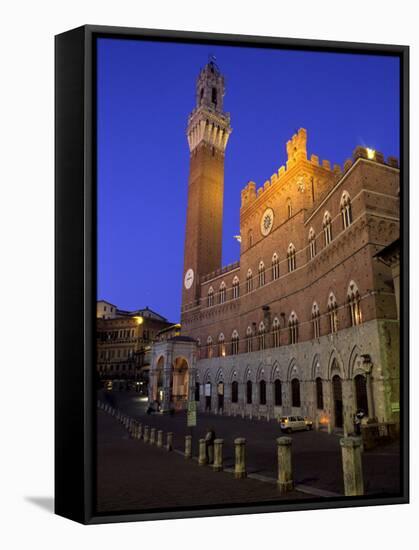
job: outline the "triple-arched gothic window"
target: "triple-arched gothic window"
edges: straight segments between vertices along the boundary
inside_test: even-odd
[[[330,213],[326,211],[323,218],[323,227],[325,243],[325,246],[327,246],[331,243],[332,239],[332,219]]]
[[[248,293],[252,291],[253,289],[253,281],[252,270],[249,268],[247,272],[246,279],[246,289]]]
[[[295,270],[296,268],[296,253],[295,246],[291,242],[288,247],[287,254],[288,267],[288,271],[291,272]]]
[[[279,278],[279,258],[277,254],[278,253],[274,253],[272,257],[272,279],[275,280]]]
[[[263,350],[265,349],[266,341],[265,334],[266,336],[266,330],[265,325],[263,321],[261,321],[259,325],[258,334],[258,336],[259,350]]]
[[[239,335],[237,331],[238,330],[234,330],[232,334],[231,341],[231,351],[232,355],[237,355],[239,352]]]
[[[265,266],[263,261],[260,261],[258,269],[259,285],[259,287],[264,286],[265,282]]]
[[[212,286],[211,286],[208,291],[207,298],[207,303],[208,307],[210,307],[214,305],[214,291]]]
[[[272,343],[273,347],[279,347],[280,345],[280,325],[279,318],[275,317],[272,323]]]
[[[320,313],[318,304],[314,301],[312,308],[312,318],[313,334],[313,338],[319,338],[320,336]]]
[[[289,326],[289,342],[290,344],[294,344],[298,342],[298,319],[296,314],[293,310],[290,316],[288,324]]]
[[[240,290],[239,279],[236,275],[233,279],[232,286],[233,299],[235,299],[239,298]]]
[[[253,351],[253,332],[251,327],[249,326],[248,325],[246,332],[246,350],[248,353]]]
[[[353,280],[349,284],[347,292],[347,297],[350,315],[351,323],[353,327],[362,323],[362,315],[360,305],[360,296],[357,285]]]
[[[335,296],[332,291],[329,295],[328,302],[328,310],[330,325],[330,332],[333,334],[337,332],[338,330],[338,308]]]
[[[349,195],[347,191],[344,191],[341,198],[340,207],[342,217],[343,229],[346,229],[352,222],[351,200]]]
[[[226,285],[224,281],[223,281],[220,286],[219,291],[219,300],[220,304],[222,304],[226,302]]]

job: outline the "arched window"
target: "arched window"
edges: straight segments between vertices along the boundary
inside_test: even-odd
[[[210,307],[214,305],[214,291],[212,287],[213,286],[211,286],[208,291],[207,298],[207,303],[208,307]]]
[[[213,341],[211,336],[208,336],[207,341],[207,358],[212,358],[213,354]]]
[[[246,386],[246,398],[247,404],[252,404],[252,382],[249,380],[248,379]]]
[[[225,338],[223,333],[220,333],[219,337],[218,338],[218,354],[220,357],[224,357],[226,355],[225,342]]]
[[[298,379],[295,378],[291,380],[292,405],[292,407],[300,407],[301,405],[300,392],[300,383]]]
[[[265,266],[262,260],[259,264],[258,272],[259,278],[259,287],[263,286],[265,283]]]
[[[249,229],[248,234],[248,248],[250,248],[253,244],[253,233],[252,229]]]
[[[367,384],[365,375],[360,374],[355,376],[354,383],[355,381],[355,386],[356,402],[357,410],[362,410],[368,416],[368,409]]]
[[[248,293],[252,291],[253,289],[253,281],[252,272],[250,268],[249,268],[247,272],[246,281],[246,289]]]
[[[275,280],[279,278],[279,259],[277,253],[274,253],[272,257],[272,279]]]
[[[337,332],[338,330],[338,308],[337,304],[336,299],[333,293],[331,292],[329,296],[328,303],[328,311],[330,323],[330,332],[333,334]]]
[[[260,350],[264,350],[265,348],[265,336],[266,332],[264,324],[262,320],[259,325],[258,336],[258,349]]]
[[[323,409],[324,407],[323,394],[323,390],[322,381],[320,377],[316,377],[316,395],[317,409]]]
[[[288,198],[286,202],[287,208],[287,217],[288,219],[292,217],[292,203],[290,198]]]
[[[275,406],[282,406],[282,385],[280,380],[276,379],[274,383],[274,400]]]
[[[293,311],[290,316],[289,319],[289,343],[292,344],[296,344],[298,341],[298,319],[295,312]]]
[[[345,191],[344,191],[341,198],[340,207],[342,218],[343,225],[343,229],[346,229],[352,222],[351,202],[349,194]]]
[[[249,325],[246,331],[246,349],[248,353],[253,351],[253,347],[252,343],[253,339],[252,329]]]
[[[266,382],[263,380],[261,380],[259,384],[259,401],[260,405],[266,405]]]
[[[280,325],[279,318],[275,317],[272,324],[272,341],[273,347],[279,347],[280,345]]]
[[[325,246],[327,246],[331,243],[332,239],[332,221],[330,213],[326,211],[323,218],[323,227],[325,242]]]
[[[296,252],[295,247],[291,242],[288,247],[287,255],[288,265],[288,271],[291,272],[295,270],[296,268]]]
[[[309,235],[308,239],[309,241],[310,259],[312,259],[315,257],[316,253],[316,238],[315,233],[313,228],[311,227],[309,231]]]
[[[358,325],[362,323],[362,315],[360,307],[360,297],[358,289],[356,283],[353,281],[351,281],[348,287],[347,296],[348,303],[351,321],[352,326]]]
[[[232,355],[237,355],[239,352],[239,335],[237,331],[238,330],[234,330],[232,334],[231,341],[231,351]]]
[[[233,291],[233,299],[235,299],[239,298],[239,279],[236,275],[233,279],[232,287]]]
[[[319,338],[320,336],[320,314],[318,304],[314,301],[312,308],[312,318],[313,334],[313,338]]]
[[[231,396],[232,403],[237,403],[238,401],[238,383],[237,381],[233,381],[232,384],[232,398]]]
[[[225,303],[226,299],[226,286],[224,281],[223,281],[220,286],[219,293],[219,303],[221,304]]]

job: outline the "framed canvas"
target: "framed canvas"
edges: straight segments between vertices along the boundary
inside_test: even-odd
[[[409,162],[408,47],[126,28],[84,26],[56,36],[56,513],[85,524],[402,503],[408,502],[408,192]]]

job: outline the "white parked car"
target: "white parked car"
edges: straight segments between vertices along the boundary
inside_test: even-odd
[[[284,416],[280,418],[280,427],[282,432],[290,433],[294,431],[307,430],[311,430],[313,426],[313,422],[306,417],[298,416]]]

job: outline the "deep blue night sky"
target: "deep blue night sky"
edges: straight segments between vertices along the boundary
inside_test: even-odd
[[[200,69],[207,63],[209,54],[215,55],[226,82],[225,111],[230,112],[233,131],[226,150],[223,240],[223,266],[239,259],[239,245],[233,238],[239,231],[240,191],[250,179],[261,185],[286,161],[285,143],[300,126],[308,130],[308,152],[342,165],[357,145],[365,145],[389,155],[399,156],[399,58],[388,57],[212,46],[109,39],[98,39],[98,298],[107,300],[124,309],[135,309],[148,306],[175,322],[179,320],[181,295],[189,152],[185,133],[188,115],[195,105],[195,81]]]

